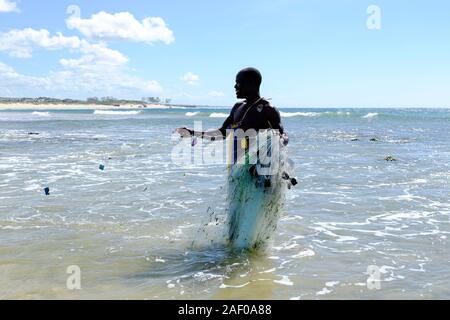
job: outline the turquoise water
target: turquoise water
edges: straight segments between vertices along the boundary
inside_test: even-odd
[[[202,121],[205,128],[217,128],[222,122],[228,109],[180,109],[96,112],[92,110],[0,111],[0,298],[201,299],[231,298],[276,299],[414,299],[431,298],[448,299],[450,295],[450,259],[448,254],[450,225],[450,109],[282,109],[283,122],[290,137],[289,155],[294,162],[299,185],[288,193],[285,207],[270,250],[257,254],[232,252],[221,244],[220,235],[224,225],[226,166],[222,164],[179,167],[171,161],[171,151],[176,142],[171,139],[172,129],[182,126],[193,126],[194,121]],[[66,288],[67,266],[78,265],[81,271],[81,290],[72,291]],[[379,286],[374,289],[368,284],[368,266],[377,266]],[[50,196],[44,196],[44,187],[50,187]],[[218,220],[209,224],[212,211]],[[387,156],[395,157],[397,161],[384,161]],[[105,170],[99,170],[99,164],[105,165]],[[207,232],[199,231],[207,224]]]

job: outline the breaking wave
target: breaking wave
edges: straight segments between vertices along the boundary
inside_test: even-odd
[[[93,114],[100,115],[136,115],[141,113],[143,111],[138,110],[126,111],[105,110],[95,110]]]
[[[361,118],[369,119],[373,118],[379,115],[377,114],[379,113],[369,113],[367,114]]]
[[[224,113],[213,113],[208,117],[213,118],[227,118],[228,116],[228,114]]]

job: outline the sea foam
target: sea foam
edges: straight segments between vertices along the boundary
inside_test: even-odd
[[[281,116],[284,117],[295,117],[299,116],[304,117],[313,117],[320,116],[320,113],[314,112],[280,112]]]
[[[377,114],[379,113],[368,113],[368,114],[362,117],[363,118],[364,118],[368,119],[373,118],[379,115]]]
[[[50,112],[40,112],[36,111],[31,113],[34,115],[46,117],[50,116]]]
[[[213,118],[227,118],[228,116],[228,114],[224,113],[213,113],[208,117]]]
[[[95,110],[93,114],[100,115],[137,115],[141,113],[143,111],[137,110],[126,111],[108,110]]]

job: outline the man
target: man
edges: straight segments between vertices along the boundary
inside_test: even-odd
[[[186,128],[179,128],[175,130],[183,136],[210,137],[217,137],[217,133],[220,132],[223,138],[226,138],[227,130],[232,129],[241,129],[245,131],[252,129],[257,131],[261,130],[270,129],[278,130],[287,145],[288,139],[281,122],[280,114],[278,110],[270,105],[268,101],[261,97],[260,92],[260,88],[262,81],[261,73],[256,68],[246,68],[237,73],[235,87],[237,99],[246,99],[242,102],[236,103],[220,129],[206,132],[199,132]]]
[[[231,169],[228,193],[228,241],[234,247],[240,249],[258,248],[265,243],[275,228],[282,203],[282,190],[279,183],[272,184],[271,173],[272,161],[257,161],[257,164],[231,167],[237,169],[233,174]],[[281,122],[280,114],[277,109],[271,106],[269,102],[260,96],[260,88],[262,81],[262,77],[259,71],[253,68],[247,68],[242,70],[237,74],[235,87],[237,99],[246,99],[234,105],[230,114],[218,130],[199,132],[186,128],[176,129],[183,136],[217,138],[227,138],[228,133],[232,134],[233,148],[232,164],[237,164],[239,150],[250,150],[251,143],[255,143],[256,139],[250,139],[250,132],[256,134],[263,130],[273,129],[281,135],[282,142],[286,145],[288,140]],[[260,154],[260,150],[257,151],[258,156],[267,159],[266,155],[275,155],[271,146],[270,151]],[[287,173],[283,172],[282,176],[283,180],[290,180],[292,185],[296,184],[295,179],[291,179]],[[248,173],[252,178],[249,184]],[[243,132],[244,136],[239,134]]]

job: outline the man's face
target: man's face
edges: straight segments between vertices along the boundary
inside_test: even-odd
[[[255,89],[251,82],[241,73],[239,73],[236,77],[236,82],[235,87],[236,95],[238,99],[244,99],[251,95],[255,93]]]

